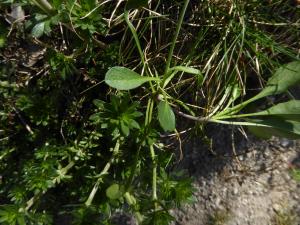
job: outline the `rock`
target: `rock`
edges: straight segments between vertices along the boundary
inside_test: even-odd
[[[10,17],[9,19],[11,23],[15,23],[15,22],[19,23],[25,20],[25,13],[20,4],[12,4],[11,7],[11,12]]]
[[[284,172],[283,177],[286,181],[290,181],[291,179],[290,175],[287,173],[285,173]]]
[[[292,141],[285,138],[284,138],[280,141],[280,145],[285,148],[287,148],[291,146],[293,142]]]
[[[241,161],[245,160],[244,159],[244,157],[245,156],[242,155],[238,156],[238,159]]]
[[[275,203],[276,204],[272,204],[274,205],[272,206],[274,211],[277,213],[280,213],[282,209],[282,208],[279,204]]]
[[[233,195],[237,195],[239,192],[238,187],[235,186],[232,192]]]
[[[220,197],[217,197],[215,201],[215,205],[217,209],[220,209],[221,207],[221,201],[222,201]]]

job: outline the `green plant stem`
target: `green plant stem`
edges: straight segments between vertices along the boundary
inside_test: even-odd
[[[245,107],[250,103],[258,99],[257,97],[256,99],[256,96],[252,98],[247,100],[248,101],[245,101],[231,108],[225,109],[227,110],[222,111],[214,116],[213,118],[216,119],[222,118],[224,116],[231,116],[233,114],[237,113]]]
[[[46,0],[32,0],[33,3],[45,12],[50,15],[53,14],[54,10],[51,4]]]
[[[134,206],[136,205],[136,200],[131,196],[129,192],[125,192],[124,197],[126,201],[129,204],[127,205]],[[138,222],[138,224],[141,224],[143,220],[143,216],[139,213],[141,212],[135,211],[134,214]]]
[[[145,127],[146,127],[151,123],[153,111],[154,103],[155,102],[151,99],[149,99],[147,105],[145,120]]]
[[[235,121],[225,121],[213,118],[205,117],[197,117],[186,114],[182,112],[178,111],[175,110],[176,114],[177,114],[188,119],[203,123],[215,123],[231,125],[251,126],[270,127],[267,125],[259,124],[251,122]]]
[[[264,127],[270,127],[270,126],[262,124],[255,123],[251,122],[235,121],[227,121],[219,120],[211,119],[207,122],[211,122],[216,123],[229,125],[244,126],[249,126]]]
[[[176,42],[177,39],[181,28],[184,17],[187,7],[189,3],[189,0],[185,0],[184,3],[184,5],[181,12],[178,23],[176,29],[174,37],[172,41],[171,46],[169,51],[167,60],[165,69],[164,78],[163,80],[165,80],[168,75],[174,50]]]
[[[210,122],[210,118],[208,117],[198,117],[191,115],[189,115],[175,109],[174,112],[179,115],[185,118],[199,122],[205,123],[206,122]]]
[[[99,188],[99,186],[102,181],[103,176],[107,174],[114,160],[116,155],[118,154],[120,146],[120,139],[118,139],[113,150],[112,156],[98,176],[98,178],[87,200],[85,203],[86,206],[89,207],[91,205],[94,198]]]
[[[153,166],[152,171],[152,199],[155,203],[155,211],[157,208],[157,202],[156,204],[157,198],[157,162],[154,147],[152,143],[149,148]],[[152,99],[149,99],[147,107],[146,114],[145,126],[147,127],[151,122],[153,114],[153,111],[154,103]],[[147,133],[146,134],[147,136]]]
[[[129,17],[129,12],[127,9],[124,13],[124,17],[127,24],[129,28],[130,29],[133,36],[140,55],[141,60],[145,69],[146,65],[144,54],[141,47],[138,37],[138,36],[134,27],[132,23],[130,22]]]
[[[150,145],[150,152],[152,160],[153,165],[152,174],[152,199],[155,203],[155,211],[157,208],[157,203],[156,205],[157,197],[157,166],[156,157],[153,145]]]
[[[255,113],[247,113],[249,114],[244,114],[230,115],[218,116],[216,119],[220,120],[227,119],[244,118],[245,117],[262,116],[268,116],[266,115],[258,115]]]

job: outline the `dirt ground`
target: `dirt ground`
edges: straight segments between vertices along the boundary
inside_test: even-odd
[[[238,128],[232,128],[221,126],[214,126],[212,129],[208,128],[208,134],[212,141],[210,146],[205,144],[199,139],[195,137],[189,138],[183,143],[183,159],[177,167],[187,170],[194,180],[194,184],[197,190],[194,195],[194,203],[187,205],[179,210],[174,210],[173,213],[176,218],[174,225],[300,225],[300,183],[293,179],[291,175],[292,168],[299,167],[300,157],[300,142],[292,141],[285,139],[274,138],[270,140],[260,140],[244,132]]]

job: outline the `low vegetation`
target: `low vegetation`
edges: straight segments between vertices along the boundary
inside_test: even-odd
[[[300,137],[300,100],[296,100],[292,87],[300,83],[299,38],[299,12],[296,1],[275,0],[271,1],[211,0],[196,1],[188,0],[128,0],[110,1],[84,0],[0,0],[0,7],[0,129],[0,186],[0,223],[6,225],[47,224],[61,224],[62,218],[69,218],[70,224],[110,224],[115,212],[131,213],[139,224],[168,224],[174,219],[168,211],[191,201],[193,191],[192,180],[184,173],[172,169],[178,157],[170,143],[181,143],[180,134],[185,131],[205,136],[205,124],[213,123],[245,127],[258,136],[268,138],[274,135],[296,139]],[[175,121],[183,121],[181,126]]]

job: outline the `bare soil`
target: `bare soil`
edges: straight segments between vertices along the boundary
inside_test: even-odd
[[[197,190],[194,195],[194,203],[185,206],[179,210],[174,210],[173,214],[176,218],[175,225],[300,225],[300,183],[293,179],[291,175],[292,168],[300,167],[300,142],[284,139],[274,138],[270,140],[259,140],[237,128],[232,128],[221,126],[215,126],[207,130],[212,141],[210,147],[197,137],[188,137],[183,146],[183,160],[178,164],[178,168],[187,170],[194,179],[194,184]]]

